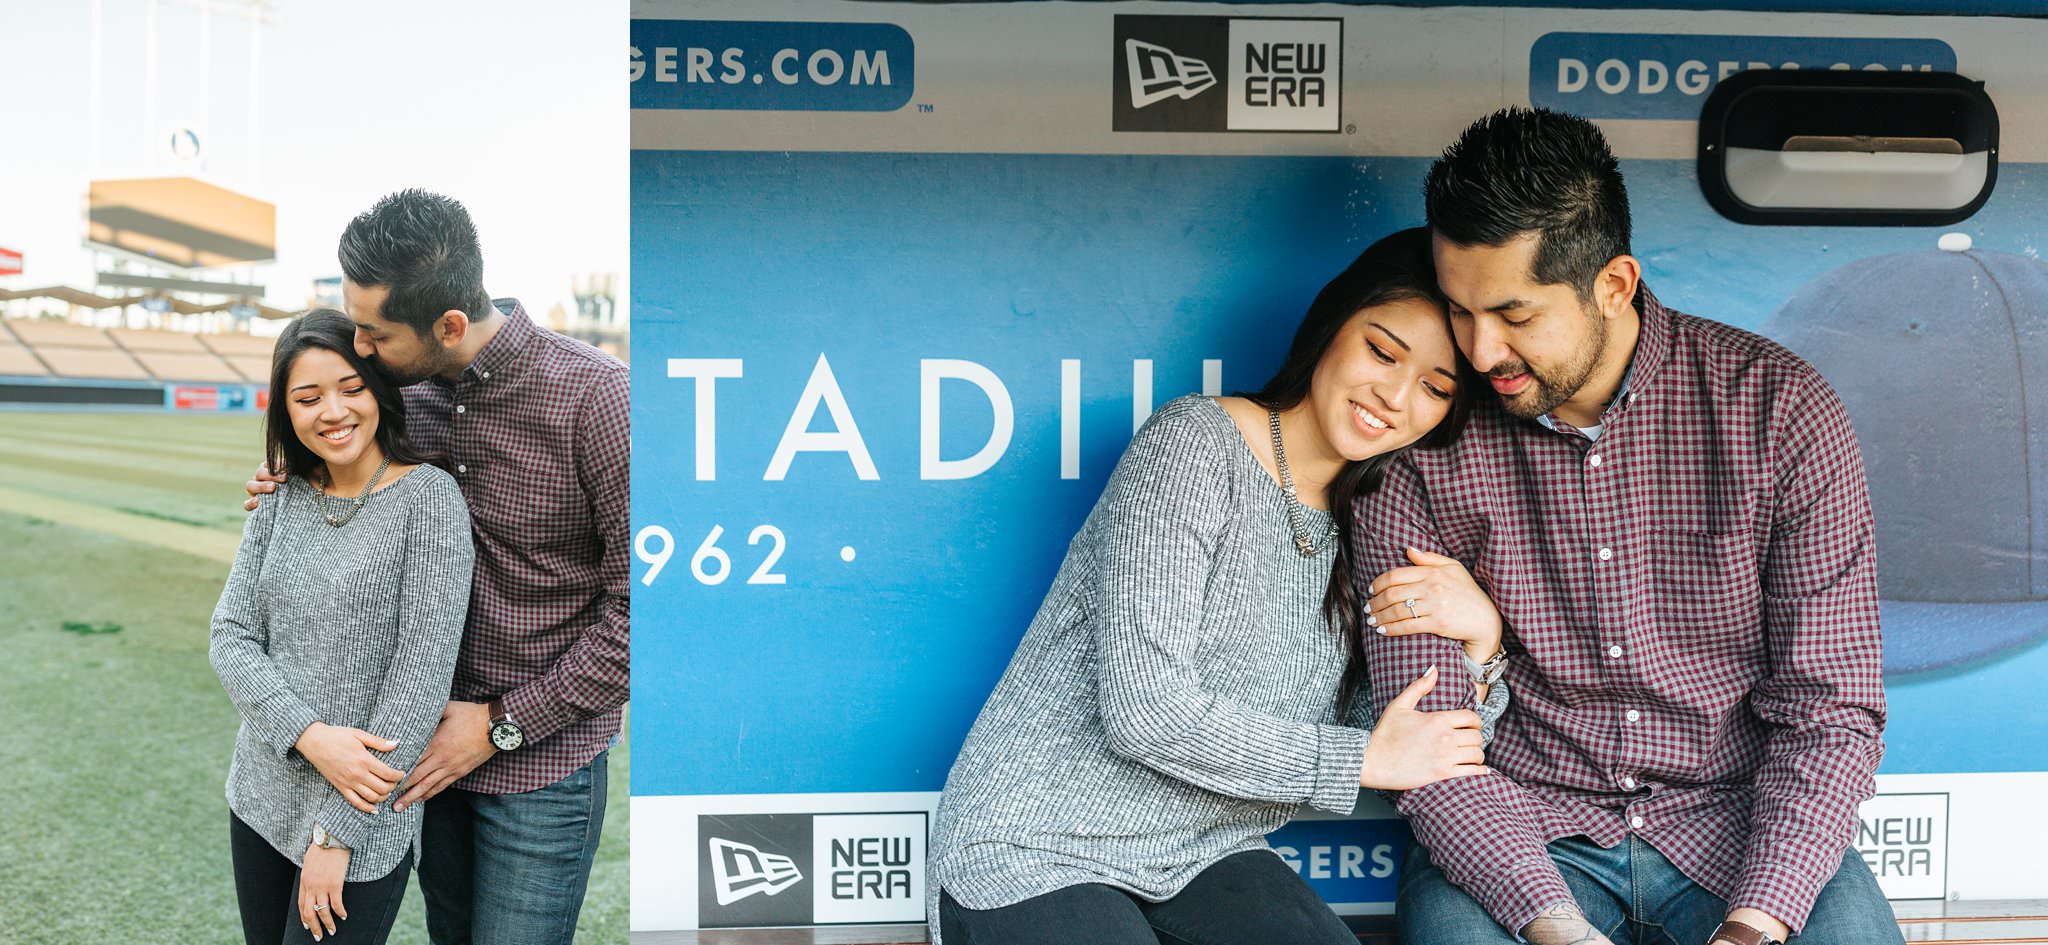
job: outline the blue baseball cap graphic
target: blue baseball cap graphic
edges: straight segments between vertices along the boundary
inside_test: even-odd
[[[1889,676],[1942,670],[2000,657],[2048,636],[2048,264],[2009,252],[1929,250],[1870,257],[1840,267],[1805,286],[1763,325],[1762,333],[1786,345],[1820,370],[1847,406],[1862,449],[1876,524],[1885,672]],[[1968,246],[1954,234],[1943,245]]]

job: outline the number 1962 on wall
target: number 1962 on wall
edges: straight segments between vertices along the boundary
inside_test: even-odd
[[[726,528],[715,524],[690,554],[688,562],[690,572],[697,582],[709,586],[724,584],[734,573],[734,557],[720,542],[726,538]],[[778,527],[762,523],[748,533],[745,544],[759,550],[760,559],[743,583],[751,585],[782,585],[787,583],[787,575],[777,572],[775,566],[786,550],[786,537]],[[644,586],[652,586],[675,556],[679,544],[673,533],[662,525],[647,525],[637,531],[633,544],[635,556],[649,567],[639,580]],[[753,556],[744,551],[739,551],[743,558]]]

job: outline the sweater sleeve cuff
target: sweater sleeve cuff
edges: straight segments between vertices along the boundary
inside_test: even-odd
[[[1498,723],[1507,710],[1510,699],[1510,690],[1504,677],[1490,685],[1486,699],[1475,706],[1475,711],[1480,716],[1482,728],[1482,745],[1491,745]]]
[[[362,850],[371,832],[373,817],[353,807],[336,792],[330,791],[323,800],[315,815],[315,821],[333,839],[353,851]]]
[[[311,725],[322,720],[314,710],[290,693],[278,692],[263,701],[260,711],[249,716],[249,720],[259,736],[272,747],[280,759],[286,758],[294,748],[298,740]]]
[[[1314,807],[1337,814],[1348,814],[1354,809],[1359,792],[1364,752],[1370,735],[1364,730],[1332,725],[1318,726],[1318,762],[1314,792],[1309,802]]]

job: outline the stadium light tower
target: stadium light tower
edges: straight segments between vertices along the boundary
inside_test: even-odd
[[[200,122],[202,129],[210,130],[210,65],[212,14],[217,13],[246,20],[249,24],[249,41],[247,96],[248,141],[247,186],[255,186],[260,164],[260,82],[261,40],[264,26],[275,25],[277,0],[171,0],[178,5],[199,10],[200,14]],[[147,0],[153,8],[157,0]],[[151,42],[153,57],[154,39],[152,35]],[[149,79],[154,84],[154,72]]]
[[[249,29],[246,160],[239,188],[254,188],[260,170],[261,56],[263,28],[276,24],[279,0],[168,0],[175,5],[197,11],[197,44],[173,40],[175,56],[197,45],[197,127],[181,126],[164,135],[157,124],[160,0],[141,0],[144,31],[142,63],[142,160],[134,174],[125,174],[125,161],[116,161],[116,179],[103,177],[101,129],[104,0],[91,0],[90,143],[85,244],[93,255],[96,287],[141,303],[148,324],[218,324],[221,312],[244,324],[256,313],[265,287],[256,283],[254,268],[275,259],[275,206],[201,179],[209,171],[204,136],[211,137],[213,54],[212,32],[216,13],[246,21]],[[122,304],[114,316],[125,325],[135,318],[130,305]],[[116,16],[137,12],[133,0],[116,5]],[[181,167],[165,168],[167,153]]]
[[[174,4],[199,11],[198,69],[198,109],[202,134],[210,130],[213,15],[217,13],[249,22],[247,101],[248,140],[247,185],[253,186],[260,166],[260,70],[263,27],[277,24],[277,0],[170,0]],[[159,39],[159,0],[144,0],[145,36],[143,90],[143,171],[149,172],[166,145],[157,125],[157,71]],[[103,59],[103,0],[91,0],[89,107],[91,122],[89,164],[96,174],[100,165],[101,74]]]

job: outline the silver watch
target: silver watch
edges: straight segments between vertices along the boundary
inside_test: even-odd
[[[1494,655],[1484,662],[1475,661],[1468,656],[1462,656],[1475,682],[1484,685],[1491,685],[1499,681],[1505,671],[1507,654],[1503,646]]]
[[[316,822],[313,826],[312,837],[313,844],[319,848],[331,850],[349,850],[347,846],[326,832],[322,826]]]

